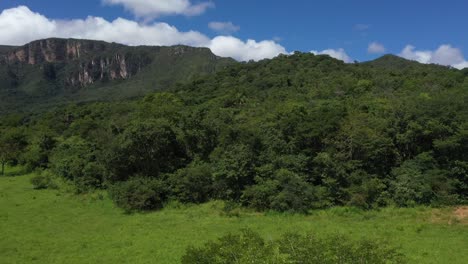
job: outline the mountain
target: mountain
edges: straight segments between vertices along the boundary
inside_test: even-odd
[[[235,63],[232,59],[216,57],[209,49],[184,46],[161,47],[155,46],[142,46],[132,47],[114,43],[108,43],[100,41],[54,38],[35,41],[20,47],[0,46],[0,112],[4,112],[12,109],[17,110],[33,105],[46,106],[71,102],[110,100],[118,100],[142,96],[152,91],[167,89],[176,83],[188,80],[195,76],[212,73],[228,65]]]

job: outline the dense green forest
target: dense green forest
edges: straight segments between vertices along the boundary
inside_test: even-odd
[[[244,206],[260,210],[306,212],[310,209],[346,205],[369,209],[384,206],[447,205],[467,202],[468,195],[468,72],[435,65],[425,65],[388,55],[372,62],[347,64],[329,57],[303,53],[297,53],[259,62],[237,63],[208,76],[198,77],[187,83],[180,82],[168,90],[150,94],[139,100],[74,104],[54,108],[47,111],[4,115],[0,121],[0,160],[1,164],[19,164],[41,172],[32,180],[36,188],[53,188],[60,182],[71,183],[78,194],[105,188],[116,204],[128,211],[158,209],[175,200],[185,203],[201,203],[215,199],[229,200],[228,206]]]

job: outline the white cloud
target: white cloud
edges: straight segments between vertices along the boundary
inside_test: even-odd
[[[102,0],[104,4],[113,5],[122,5],[125,9],[129,11],[138,17],[153,18],[162,16],[167,15],[181,15],[192,16],[199,15],[203,13],[209,8],[215,7],[214,6],[213,2],[202,2],[197,4],[193,4],[188,0]]]
[[[241,40],[234,37],[228,36],[219,36],[214,38],[211,42],[209,46],[213,53],[218,54],[223,54],[223,56],[231,57],[241,61],[256,60],[256,61],[267,58],[271,58],[275,57],[280,54],[285,54],[287,53],[284,47],[271,40],[267,40],[258,42],[250,39],[245,42]]]
[[[454,48],[450,45],[441,45],[433,54],[432,59],[431,57],[431,62],[443,65],[452,65],[459,64],[464,62],[464,58],[463,54],[460,49]]]
[[[0,14],[0,38],[1,44],[12,45],[20,45],[31,40],[42,38],[46,36],[54,36],[54,32],[57,27],[57,22],[48,20],[48,19],[40,14],[31,12],[26,6],[20,6],[19,7],[5,10]]]
[[[464,61],[464,62],[457,64],[453,65],[454,68],[461,69],[468,68],[468,61]]]
[[[122,18],[118,18],[113,21],[108,21],[100,17],[89,17],[85,19],[63,20],[53,20],[32,11],[23,5],[19,7],[5,10],[0,15],[0,44],[9,45],[22,45],[34,40],[52,37],[93,39],[132,45],[162,45],[167,46],[180,44],[201,47],[209,47],[217,56],[228,57],[243,61],[256,60],[275,57],[281,53],[287,53],[284,47],[271,40],[258,41],[252,40],[243,41],[237,38],[220,36],[211,39],[199,32],[193,31],[181,32],[177,28],[166,23],[160,23],[144,24]]]
[[[407,59],[417,61],[421,63],[430,63],[431,58],[432,56],[432,52],[427,50],[423,51],[421,51],[415,50],[415,47],[411,45],[407,45],[400,53],[399,56],[400,56]]]
[[[383,44],[377,42],[373,42],[369,44],[368,49],[368,53],[373,54],[380,54],[386,52],[386,49]]]
[[[340,48],[341,49],[328,49],[321,51],[316,51],[314,50],[310,52],[317,55],[328,55],[333,58],[344,61],[346,63],[351,63],[352,61],[351,57],[346,53],[344,49]]]
[[[236,25],[235,25],[231,22],[210,22],[208,26],[209,26],[209,28],[217,32],[225,34],[228,34],[239,31],[240,29],[240,27]]]
[[[434,51],[428,50],[416,50],[415,46],[407,45],[399,55],[404,58],[417,61],[421,63],[431,63],[454,67],[460,69],[468,67],[468,62],[465,58],[461,50],[457,48],[455,48],[448,44],[444,44]]]
[[[36,39],[54,37],[75,38],[79,38],[101,40],[112,42],[116,42],[131,45],[166,45],[183,44],[197,46],[204,46],[210,40],[201,33],[193,31],[181,32],[176,28],[165,23],[142,24],[122,18],[118,18],[111,22],[99,17],[88,17],[84,20],[80,19],[70,20],[51,20],[37,13],[32,12],[30,9],[24,6],[5,10],[0,15],[0,39],[2,44],[17,45],[21,45]]]

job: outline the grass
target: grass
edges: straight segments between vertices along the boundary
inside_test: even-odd
[[[267,239],[275,238],[288,231],[312,232],[320,236],[339,233],[346,234],[357,239],[364,237],[389,240],[393,244],[401,247],[402,252],[407,255],[412,263],[465,263],[468,258],[468,226],[452,218],[450,208],[436,210],[428,208],[405,209],[387,208],[377,211],[366,212],[350,208],[337,208],[315,211],[310,216],[268,213],[264,214],[242,211],[238,217],[228,217],[222,213],[222,203],[214,202],[197,206],[173,206],[158,212],[143,214],[127,215],[113,205],[106,195],[98,193],[80,196],[74,196],[59,191],[47,190],[35,191],[29,182],[31,175],[16,176],[20,170],[13,171],[9,170],[7,176],[0,178],[0,263],[143,263],[178,263],[187,245],[200,245],[205,242],[231,232],[247,227],[259,232]]]

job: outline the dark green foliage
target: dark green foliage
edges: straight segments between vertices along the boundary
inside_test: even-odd
[[[51,132],[36,131],[27,148],[23,154],[21,158],[23,163],[29,170],[33,170],[38,168],[43,169],[48,168],[51,154],[57,143]]]
[[[134,122],[124,128],[125,130],[118,138],[114,144],[115,148],[108,158],[108,168],[111,172],[111,179],[114,181],[124,180],[133,175],[141,175],[157,177],[162,173],[166,173],[171,172],[184,165],[185,152],[183,147],[179,142],[176,134],[167,120],[161,119],[156,120],[147,120],[139,122]]]
[[[212,170],[209,164],[199,162],[195,162],[184,168],[179,170],[170,176],[169,181],[172,187],[172,191],[175,198],[183,202],[192,203],[202,203],[207,201],[212,196],[213,188],[212,183],[213,185]]]
[[[121,184],[136,176],[157,180],[166,186],[168,198],[191,203],[200,203],[212,199],[222,199],[236,205],[242,204],[256,209],[307,213],[309,209],[345,205],[368,209],[384,206],[442,205],[467,202],[468,188],[468,79],[463,71],[434,65],[424,65],[388,55],[373,62],[358,64],[346,64],[326,56],[298,53],[269,60],[235,64],[212,75],[195,77],[191,82],[177,84],[174,89],[147,95],[143,100],[68,105],[42,113],[11,115],[0,118],[0,129],[26,131],[28,145],[7,162],[23,162],[31,168],[51,168],[57,175],[74,183],[79,191]],[[143,48],[131,56],[131,63],[136,64],[146,56]],[[133,89],[132,83],[122,82],[122,87]]]
[[[30,179],[33,186],[33,188],[38,190],[41,189],[55,189],[58,187],[54,180],[54,177],[51,172],[47,171],[42,171]]]
[[[113,184],[109,189],[109,193],[116,205],[122,208],[127,212],[150,210],[153,210],[162,208],[167,199],[168,195],[167,187],[164,182],[156,179],[141,177],[134,177],[126,181]]]
[[[85,192],[90,189],[99,188],[103,183],[106,171],[104,167],[96,161],[96,150],[94,146],[82,138],[74,136],[76,137],[71,137],[60,143],[54,151],[51,160],[51,166],[53,173],[75,184],[77,192]]]
[[[213,173],[215,181],[214,187],[218,197],[229,199],[236,199],[240,198],[243,189],[247,186],[253,184],[254,174],[254,168],[255,156],[251,148],[245,145],[234,145],[228,147],[224,150],[219,149],[215,151],[211,159],[215,161],[214,168],[214,173]]]
[[[26,148],[27,144],[26,137],[22,129],[14,127],[8,127],[3,130],[0,125],[0,175],[4,176],[5,168],[7,163],[17,164],[19,160],[21,152]]]
[[[246,189],[243,198],[247,204],[259,210],[273,209],[279,211],[305,212],[312,207],[314,198],[314,192],[313,187],[309,184],[299,175],[285,169],[281,169],[273,173],[273,179],[259,179],[256,185],[254,185]]]
[[[221,263],[225,264],[258,263],[292,263],[323,264],[346,263],[353,264],[364,263],[375,264],[406,263],[406,258],[396,249],[383,242],[367,240],[353,241],[346,237],[342,236],[333,236],[324,239],[309,235],[302,235],[295,233],[283,235],[280,239],[266,242],[259,234],[249,230],[244,230],[238,235],[229,234],[216,241],[210,242],[199,248],[189,247],[182,259],[182,263],[193,263],[204,264]]]
[[[396,179],[392,183],[394,194],[394,199],[397,204],[401,206],[413,206],[417,204],[444,203],[455,204],[457,201],[457,195],[453,192],[454,186],[454,180],[448,177],[448,172],[437,168],[437,164],[436,162],[430,153],[423,153],[411,160],[409,160],[402,164],[402,166],[393,170],[392,174]]]

